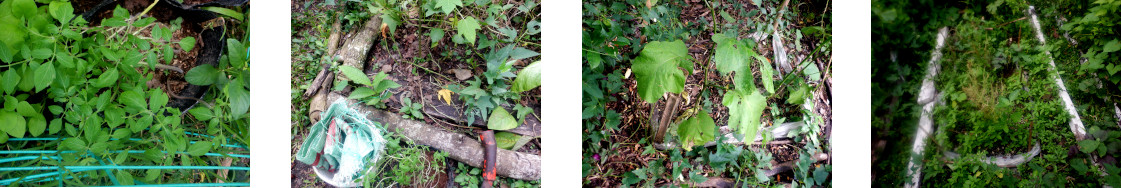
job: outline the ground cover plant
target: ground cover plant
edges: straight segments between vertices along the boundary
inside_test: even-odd
[[[583,3],[583,136],[582,182],[587,186],[611,187],[624,186],[731,186],[740,187],[789,185],[797,187],[830,186],[831,163],[829,157],[831,47],[829,2],[749,1],[695,1],[673,2],[633,1],[589,1]],[[787,126],[792,130],[776,135],[772,130]]]
[[[937,28],[946,27],[950,29],[941,61],[937,62],[941,69],[935,79],[942,101],[933,113],[935,132],[922,154],[922,185],[939,187],[982,186],[1061,187],[1070,186],[1117,186],[1121,181],[1115,159],[1111,156],[1117,149],[1116,139],[1121,129],[1114,106],[1116,88],[1109,61],[1113,56],[1116,26],[1097,21],[1114,19],[1118,1],[1077,2],[1033,2],[1021,1],[965,2],[935,5],[930,1],[873,2],[873,38],[881,38],[873,43],[873,185],[900,186],[910,180],[904,172],[912,156],[910,152],[921,107],[915,103],[926,67],[925,62],[930,60]],[[1054,76],[1061,76],[1088,135],[1083,139],[1077,138],[1068,125],[1070,116],[1064,108]],[[1011,167],[1003,167],[985,162],[991,156],[1005,156],[1029,152],[1036,143],[1042,147],[1037,157]],[[1029,10],[1037,14],[1046,43],[1040,43],[1032,25]],[[955,158],[945,151],[956,152],[962,156]],[[1057,70],[1052,70],[1049,62],[1053,59]]]
[[[292,128],[294,153],[306,135],[314,113],[308,107],[316,104],[314,95],[306,95],[307,89],[323,86],[316,84],[316,76],[324,70],[342,77],[328,85],[327,92],[339,93],[372,107],[395,113],[405,119],[421,121],[433,127],[478,138],[478,131],[494,129],[498,148],[540,156],[540,53],[540,1],[391,0],[356,1],[293,1]],[[452,159],[447,152],[419,144],[395,133],[387,136],[392,144],[387,149],[394,151],[387,162],[378,162],[380,173],[364,176],[368,186],[442,187],[451,185],[463,187],[479,187],[483,181],[482,170]],[[374,31],[374,42],[367,57],[359,60],[360,66],[344,65],[337,56],[343,45],[364,31],[363,23],[379,22]],[[315,187],[327,185],[308,166],[292,159],[293,187]],[[500,176],[494,184],[515,187],[539,187],[538,181],[519,180]]]
[[[0,186],[92,186],[214,183],[210,185],[248,185],[249,141],[249,112],[248,7],[216,7],[241,16],[235,19],[218,13],[203,20],[172,13],[171,9],[180,8],[166,2],[151,6],[153,2],[129,1],[96,8],[96,3],[57,1],[7,0],[0,2],[0,47],[0,96],[4,100],[0,115],[0,156]],[[196,59],[213,58],[214,64],[196,65]],[[188,92],[188,87],[204,88],[205,94]],[[210,56],[201,55],[204,49],[218,52]],[[190,101],[186,106],[179,103],[180,99]],[[218,167],[205,170],[196,166]]]

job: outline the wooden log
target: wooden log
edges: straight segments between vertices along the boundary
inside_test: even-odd
[[[361,30],[360,30],[344,44],[335,57],[337,61],[341,61],[345,66],[349,66],[364,70],[367,55],[378,36],[379,29],[381,22],[380,15],[374,14],[364,25]],[[337,80],[350,80],[340,74],[335,76]]]
[[[368,114],[367,117],[372,120],[384,124],[387,131],[394,132],[419,144],[426,145],[448,153],[450,158],[474,167],[483,167],[484,149],[481,142],[470,136],[441,129],[418,121],[405,119],[394,113],[377,109],[371,106],[363,105],[355,100],[345,99],[343,95],[333,92],[328,97],[328,101],[343,99],[352,104],[360,104],[353,106],[357,111]],[[500,149],[495,160],[498,175],[521,180],[539,180],[541,173],[541,157],[536,155]]]

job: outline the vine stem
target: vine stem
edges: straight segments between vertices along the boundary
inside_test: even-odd
[[[148,12],[153,8],[155,8],[153,7],[161,1],[159,0],[154,0],[154,2],[148,6],[145,10],[140,13],[139,15],[144,15]]]

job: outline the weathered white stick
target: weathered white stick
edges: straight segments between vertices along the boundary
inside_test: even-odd
[[[906,170],[907,176],[912,178],[904,187],[918,187],[921,179],[922,161],[922,153],[925,147],[926,140],[932,132],[932,123],[933,125],[932,113],[937,102],[938,92],[935,87],[934,78],[938,73],[940,68],[939,62],[942,55],[941,49],[945,46],[945,41],[948,34],[948,28],[944,27],[939,30],[936,40],[935,48],[932,53],[932,58],[928,63],[927,72],[924,78],[917,102],[923,106],[916,134],[912,151],[912,157],[907,166]]]
[[[980,162],[988,164],[996,165],[1002,167],[1014,167],[1024,163],[1031,160],[1035,156],[1039,154],[1041,150],[1040,144],[1036,142],[1031,150],[1027,153],[1023,153],[1012,156],[991,156],[982,158]],[[943,152],[945,159],[950,160],[956,159],[960,157],[960,154],[947,150]]]
[[[1054,79],[1059,88],[1060,96],[1064,103],[1065,108],[1071,116],[1069,124],[1072,131],[1078,140],[1085,140],[1085,129],[1080,117],[1076,110],[1073,102],[1069,95],[1060,75],[1058,75],[1057,69],[1053,58],[1053,56],[1049,62],[1051,66],[1050,68],[1054,73]],[[1041,30],[1039,21],[1034,9],[1034,6],[1029,6],[1029,13],[1031,17],[1031,22],[1037,38],[1041,46],[1046,46],[1046,40]],[[1044,52],[1050,57],[1053,55],[1048,51]]]

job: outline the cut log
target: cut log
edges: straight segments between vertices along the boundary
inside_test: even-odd
[[[375,19],[380,17],[380,15],[373,15],[371,19],[364,24],[363,28],[356,33],[350,40],[346,41],[335,57],[337,61],[341,61],[345,66],[349,66],[364,70],[367,55],[378,36],[379,28],[381,24],[381,19]],[[336,80],[350,80],[341,74],[336,76]]]
[[[428,125],[423,122],[405,119],[394,113],[377,109],[366,105],[354,105],[355,110],[366,114],[369,119],[382,123],[387,131],[394,132],[419,144],[430,146],[438,150],[447,152],[449,157],[474,167],[483,167],[484,149],[480,141],[470,136],[441,129]],[[499,149],[495,160],[498,175],[521,180],[539,180],[541,172],[541,158],[537,155]],[[328,101],[334,101],[346,97],[333,91],[328,97]],[[346,99],[349,104],[361,104],[357,101]]]

